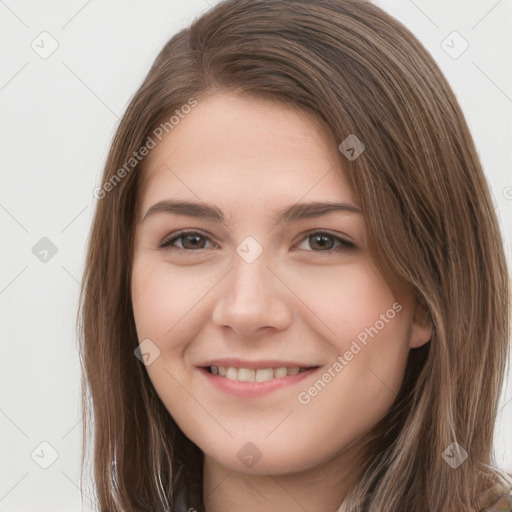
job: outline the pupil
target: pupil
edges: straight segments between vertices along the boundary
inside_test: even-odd
[[[316,243],[317,248],[324,249],[328,248],[332,248],[333,241],[330,236],[320,235],[311,235],[309,240],[313,239],[315,241],[311,244],[312,248]],[[191,242],[192,248],[198,248],[198,242],[203,238],[199,235],[185,235],[182,237],[182,241]],[[182,243],[184,248],[189,248],[191,247],[186,247],[186,243]],[[326,247],[327,244],[331,247]]]
[[[321,249],[326,249],[326,248],[330,249],[332,247],[327,247],[325,246],[325,242],[329,243],[330,240],[332,246],[332,241],[329,236],[321,235],[312,235],[312,238],[316,241],[320,240],[319,247]],[[312,245],[313,248],[314,244],[314,242]]]
[[[193,240],[192,247],[186,247],[186,243],[184,243],[182,244],[184,248],[197,248],[197,245],[194,244],[203,237],[199,236],[200,235],[184,235],[182,240],[188,241]]]

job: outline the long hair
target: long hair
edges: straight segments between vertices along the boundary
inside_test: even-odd
[[[101,512],[204,510],[202,490],[203,453],[181,431],[156,394],[144,366],[133,352],[138,347],[130,291],[137,192],[146,163],[140,148],[159,141],[154,135],[173,130],[172,116],[178,112],[182,115],[203,99],[219,90],[276,101],[309,113],[327,127],[335,145],[354,135],[366,146],[357,160],[338,155],[365,217],[369,246],[377,266],[390,284],[405,283],[413,290],[434,328],[430,342],[410,352],[402,387],[388,414],[374,427],[360,478],[340,505],[339,512],[445,512],[481,509],[512,485],[509,475],[494,466],[493,434],[509,349],[510,303],[509,278],[497,219],[477,151],[457,100],[434,60],[408,29],[381,9],[364,0],[224,0],[172,37],[160,52],[120,122],[106,162],[88,244],[77,323],[80,335],[84,416],[82,466],[89,438],[94,434],[94,484]],[[467,459],[455,469],[442,456],[455,442],[467,452]]]

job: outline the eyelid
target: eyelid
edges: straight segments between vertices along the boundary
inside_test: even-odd
[[[182,236],[187,235],[192,235],[196,234],[207,240],[211,240],[211,235],[206,232],[199,229],[185,229],[172,233],[165,237],[158,247],[165,249],[170,248],[174,248],[171,244]],[[200,249],[194,251],[187,249],[175,248],[184,251],[193,252],[199,252]]]
[[[309,250],[304,252],[317,253],[327,255],[345,250],[355,249],[356,247],[355,243],[344,237],[325,229],[320,229],[312,229],[302,234],[300,239],[296,245],[298,245],[312,235],[327,235],[336,241],[339,241],[341,245],[333,249],[319,251]],[[216,245],[211,239],[209,234],[199,229],[185,229],[172,233],[165,237],[163,241],[158,245],[161,249],[177,249],[180,251],[188,254],[201,252],[204,248],[201,248],[194,250],[177,247],[173,247],[172,244],[178,240],[181,236],[188,235],[198,235]]]
[[[342,242],[347,245],[356,246],[354,242],[346,235],[342,235],[327,229],[320,229],[312,229],[308,231],[301,235],[303,237],[299,240],[302,241],[306,238],[315,234],[322,235],[327,235]],[[314,252],[319,252],[318,250]]]

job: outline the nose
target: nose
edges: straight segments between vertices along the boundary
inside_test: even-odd
[[[269,268],[268,262],[263,254],[251,263],[247,263],[244,259],[235,254],[233,262],[233,267],[219,285],[217,297],[212,319],[215,325],[223,327],[227,326],[241,336],[250,337],[256,337],[262,334],[267,334],[268,328],[283,330],[290,326],[293,316],[292,303],[293,295],[274,271]]]

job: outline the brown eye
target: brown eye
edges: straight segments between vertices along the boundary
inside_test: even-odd
[[[302,240],[302,243],[307,242],[311,249],[300,249],[310,252],[317,252],[326,255],[354,249],[357,247],[351,242],[328,232],[317,231],[308,233]],[[183,232],[174,233],[165,239],[159,246],[161,248],[178,249],[190,254],[197,253],[206,248],[205,244],[212,241],[200,232],[194,231],[181,231]]]
[[[314,232],[310,232],[301,242],[307,241],[307,243],[311,248],[310,252],[319,252],[323,254],[329,254],[354,249],[356,247],[353,243],[338,236],[336,236],[328,232],[318,231]],[[308,250],[307,248],[302,250]]]
[[[159,246],[161,248],[169,247],[173,247],[187,251],[194,252],[198,249],[204,249],[205,241],[209,239],[198,232],[190,231],[185,231],[173,235],[162,242]],[[182,242],[181,243],[181,247],[174,244],[178,241]]]
[[[316,248],[320,250],[331,249],[335,246],[334,242],[333,237],[320,234],[309,235],[309,240],[310,246],[314,249]]]
[[[204,238],[202,236],[195,234],[184,234],[186,235],[181,235],[180,238],[182,240],[182,244],[183,248],[188,249],[192,249],[203,248],[204,243],[202,243],[201,244],[201,239],[204,242]]]

